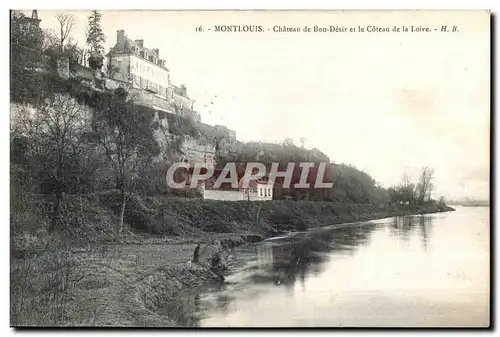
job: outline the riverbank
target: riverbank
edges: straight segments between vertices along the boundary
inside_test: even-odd
[[[43,227],[34,233],[15,236],[12,243],[11,274],[11,324],[16,325],[141,326],[164,326],[191,325],[190,309],[193,299],[184,294],[205,284],[220,282],[219,275],[210,270],[212,259],[216,254],[221,256],[223,267],[225,258],[234,247],[258,241],[285,231],[294,231],[328,225],[369,220],[416,213],[432,213],[453,210],[433,203],[413,208],[409,205],[340,205],[324,202],[303,201],[237,202],[174,198],[165,199],[133,197],[127,205],[125,216],[127,229],[117,242],[114,233],[119,202],[114,192],[66,199],[64,209],[69,219],[80,208],[83,219],[71,222],[74,227],[49,235]],[[201,243],[199,264],[191,263],[195,247]],[[43,226],[43,217],[38,219]],[[40,208],[44,202],[38,202]]]

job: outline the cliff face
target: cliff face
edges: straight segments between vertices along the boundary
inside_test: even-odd
[[[241,143],[237,141],[234,131],[222,126],[213,126],[199,122],[189,118],[185,118],[175,114],[162,111],[155,111],[155,120],[160,126],[156,133],[156,139],[166,151],[170,147],[169,152],[171,156],[167,158],[168,160],[179,161],[187,161],[193,164],[199,162],[216,165],[220,157],[226,158],[231,154],[237,153],[241,148]]]
[[[201,123],[199,114],[186,102],[177,102],[173,99],[169,100],[132,86],[127,82],[112,79],[101,73],[79,64],[69,62],[64,58],[59,58],[56,63],[55,67],[49,67],[49,61],[35,63],[34,71],[21,75],[22,81],[13,81],[14,86],[11,91],[11,107],[14,116],[18,110],[15,104],[26,105],[39,102],[47,97],[43,96],[53,91],[75,98],[83,109],[99,110],[102,97],[118,88],[122,88],[128,93],[127,99],[135,103],[137,110],[154,116],[154,121],[159,127],[155,133],[156,139],[162,148],[162,159],[170,161],[186,160],[191,163],[204,162],[215,164],[219,155],[224,157],[238,150],[234,146],[236,142],[236,136],[234,131],[219,125],[213,126]],[[36,61],[43,56],[41,52],[35,52],[28,55],[34,54]],[[21,55],[27,54],[21,50]],[[28,75],[34,79],[27,79]],[[39,93],[38,97],[32,93]]]

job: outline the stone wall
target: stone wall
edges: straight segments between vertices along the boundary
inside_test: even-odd
[[[206,162],[215,165],[215,147],[213,144],[195,139],[191,137],[185,137],[183,142],[181,146],[183,152],[186,154],[185,157],[190,163],[202,162]]]
[[[137,88],[132,88],[131,86],[127,88],[129,93],[129,97],[137,104],[138,104],[152,108],[157,109],[170,113],[175,114],[175,112],[171,104],[170,104],[164,99],[159,97],[153,93],[150,93]]]

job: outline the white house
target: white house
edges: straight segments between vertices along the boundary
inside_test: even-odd
[[[249,188],[242,188],[242,178],[237,189],[220,189],[206,188],[203,182],[201,186],[201,191],[204,199],[236,201],[242,201],[246,200],[251,201],[260,201],[273,200],[273,183],[265,180],[254,180],[249,182]]]

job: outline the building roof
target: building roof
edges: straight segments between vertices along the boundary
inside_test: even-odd
[[[158,54],[153,50],[139,45],[139,43],[135,40],[133,40],[125,36],[125,47],[126,51],[128,49],[133,50],[133,48],[136,48],[142,51],[144,51],[148,53],[148,55],[153,55],[157,57],[158,57]]]
[[[140,52],[144,52],[144,55],[152,56],[160,62],[165,63],[165,61],[159,57],[159,49],[151,49],[144,46],[144,40],[140,39],[136,40],[131,39],[123,34],[124,42],[123,46],[120,45],[118,39],[111,51],[111,52],[116,53],[124,53],[128,54],[132,53],[137,56],[145,60],[165,69],[169,72],[169,69],[163,65],[153,62],[144,56],[140,56]],[[122,29],[119,32],[125,33]],[[141,40],[141,44],[139,43]]]

